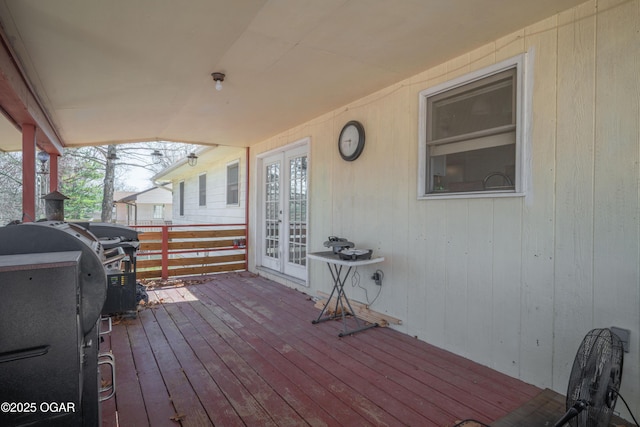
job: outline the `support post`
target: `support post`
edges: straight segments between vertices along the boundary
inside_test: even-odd
[[[169,225],[162,225],[162,243],[161,266],[162,269],[161,276],[163,280],[167,280],[169,276],[168,269],[168,255],[169,247],[168,243],[169,237]]]
[[[36,159],[36,127],[32,124],[22,124],[22,162],[23,166],[22,173],[22,203],[23,209],[22,222],[36,222],[36,167],[35,163]]]
[[[249,202],[250,180],[250,147],[246,147],[246,157],[245,164],[246,172],[245,176],[246,181],[245,186],[246,186],[245,197],[245,271],[249,271],[249,219],[250,221],[249,212]]]
[[[58,161],[60,156],[51,153],[49,163],[50,161],[49,170],[49,192],[58,191],[58,178],[59,180],[58,171]]]

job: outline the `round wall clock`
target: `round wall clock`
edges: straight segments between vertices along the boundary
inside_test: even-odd
[[[357,121],[350,121],[345,124],[340,133],[338,144],[339,151],[342,158],[347,161],[352,161],[358,158],[364,149],[365,141],[365,133],[363,125]]]

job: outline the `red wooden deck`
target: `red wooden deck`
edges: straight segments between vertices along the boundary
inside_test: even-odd
[[[537,395],[542,390],[388,328],[376,328],[342,338],[337,337],[343,326],[336,320],[312,326],[311,320],[319,314],[309,296],[249,273],[229,273],[209,277],[205,283],[179,287],[163,287],[149,292],[152,303],[135,318],[118,323],[102,346],[110,346],[116,358],[116,397],[102,403],[103,426],[300,426],[304,425],[321,426],[451,426],[458,420],[472,418],[487,423],[501,418]]]

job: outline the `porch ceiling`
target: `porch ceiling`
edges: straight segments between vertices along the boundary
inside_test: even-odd
[[[345,104],[511,32],[578,4],[584,0],[367,0],[247,0],[239,1],[211,0],[170,1],[144,0],[87,1],[83,0],[0,0],[0,20],[4,37],[63,146],[73,146],[137,141],[160,140],[240,146],[249,146],[272,135]],[[11,123],[0,120],[0,150],[20,150],[20,134]],[[214,89],[211,72],[224,72],[227,76],[219,93]],[[7,96],[0,90],[0,102],[6,113]]]

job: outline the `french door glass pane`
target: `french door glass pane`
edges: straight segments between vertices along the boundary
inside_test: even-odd
[[[279,204],[280,192],[279,183],[280,167],[279,163],[274,163],[266,166],[265,211],[265,222],[266,226],[265,239],[265,255],[272,258],[279,258],[279,238],[280,208]]]
[[[302,266],[306,266],[306,260],[307,208],[307,156],[300,156],[289,159],[289,198],[288,215],[289,221],[288,228],[288,262]]]

